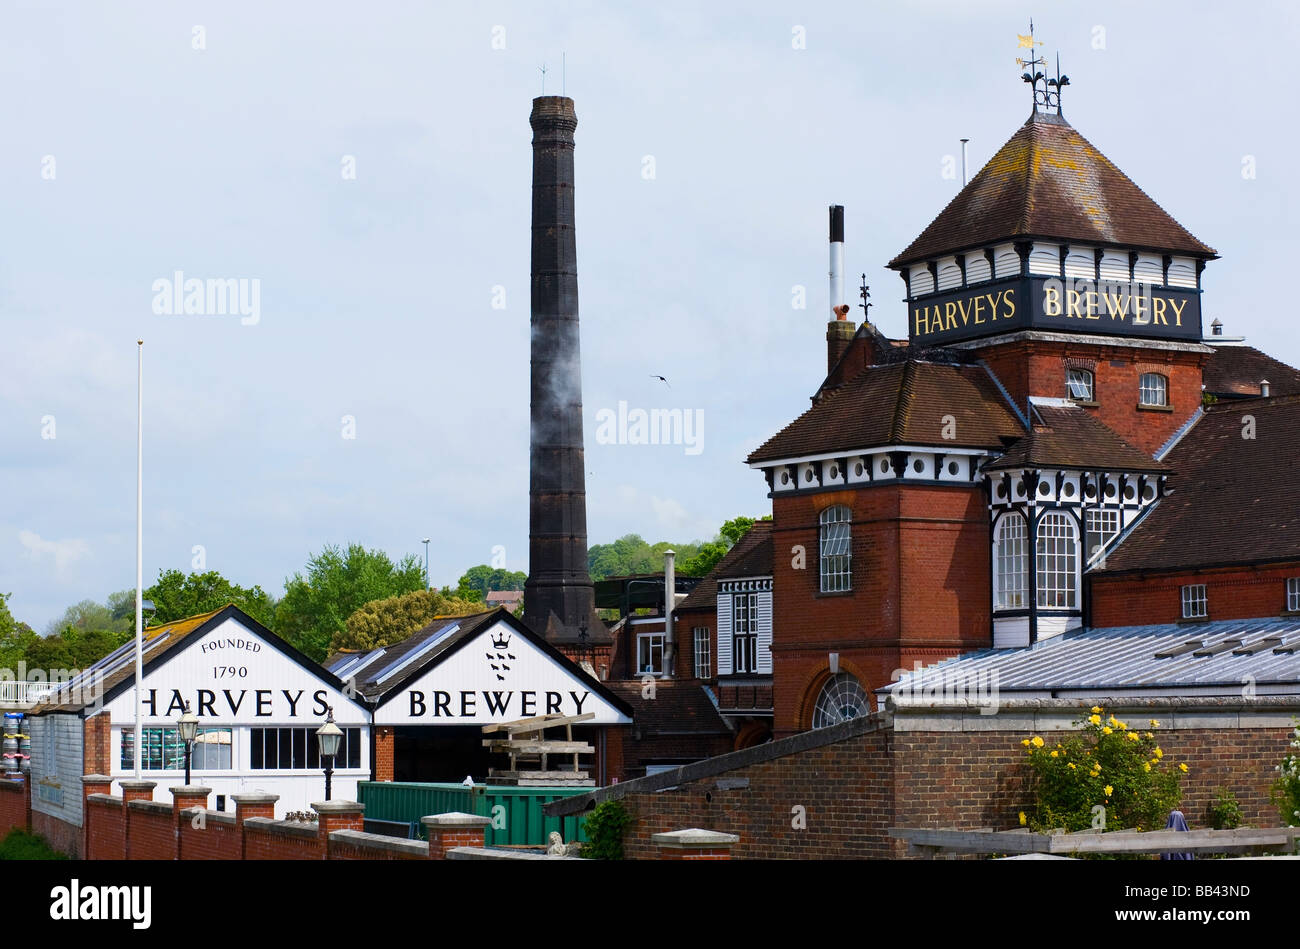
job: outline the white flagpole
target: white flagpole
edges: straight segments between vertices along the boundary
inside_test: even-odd
[[[137,781],[142,780],[142,761],[143,729],[141,725],[141,694],[143,639],[142,610],[142,465],[142,354],[143,340],[138,338],[138,375],[137,386],[138,392],[137,415],[137,512],[136,525],[137,529],[135,615],[135,685],[134,776]]]

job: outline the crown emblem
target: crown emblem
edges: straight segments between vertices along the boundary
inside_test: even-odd
[[[494,648],[503,650],[509,648],[511,638],[509,632],[503,630],[501,633],[492,637],[492,643]]]

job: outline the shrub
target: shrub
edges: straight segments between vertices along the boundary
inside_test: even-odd
[[[1206,822],[1212,829],[1219,830],[1240,828],[1242,821],[1242,813],[1238,802],[1233,792],[1226,788],[1218,788],[1214,801],[1207,806]]]
[[[43,836],[31,834],[21,829],[13,829],[0,843],[0,860],[69,860],[68,855],[54,850]]]
[[[1112,715],[1103,720],[1104,709],[1097,706],[1089,717],[1077,723],[1081,730],[1050,747],[1039,735],[1021,741],[1026,750],[1031,801],[1021,818],[1021,824],[1043,833],[1060,827],[1072,832],[1092,828],[1111,830],[1163,828],[1169,812],[1177,807],[1181,799],[1181,776],[1188,766],[1167,761],[1154,736],[1159,723],[1152,718],[1146,731],[1137,731]]]
[[[1300,754],[1293,753],[1284,757],[1276,770],[1280,773],[1272,788],[1272,799],[1274,804],[1279,807],[1283,821],[1287,826],[1300,826]],[[1300,720],[1297,720],[1291,743],[1292,748],[1300,749]]]
[[[579,853],[583,858],[596,859],[619,860],[623,859],[623,839],[627,826],[631,823],[632,817],[620,801],[608,800],[596,806],[586,818],[585,829],[588,840]]]

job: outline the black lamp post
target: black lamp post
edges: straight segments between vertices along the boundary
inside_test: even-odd
[[[327,721],[316,732],[321,757],[329,759],[324,769],[325,777],[325,800],[329,801],[331,797],[331,782],[335,759],[343,733],[334,722],[332,712],[332,707],[327,707]]]
[[[184,705],[183,713],[178,722],[179,737],[184,744],[185,752],[185,785],[189,786],[191,782],[191,763],[192,747],[197,735],[199,720],[192,712],[189,704],[187,701]]]

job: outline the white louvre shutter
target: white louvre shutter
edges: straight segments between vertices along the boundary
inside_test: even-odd
[[[772,674],[772,658],[771,654],[772,634],[772,591],[758,593],[757,665],[757,673],[762,674]]]
[[[732,595],[728,593],[717,595],[717,643],[718,675],[731,675],[733,670],[732,645]]]

